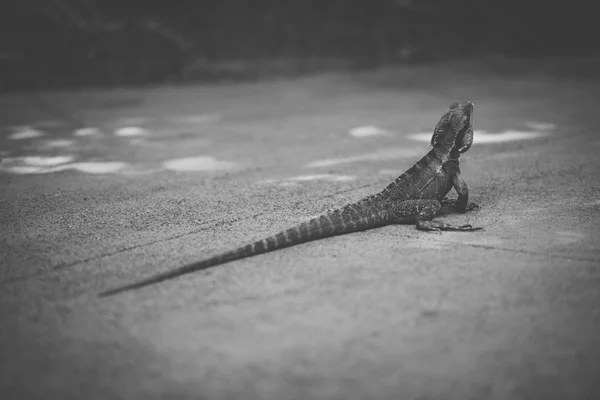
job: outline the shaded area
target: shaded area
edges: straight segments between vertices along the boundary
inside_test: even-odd
[[[10,0],[0,5],[0,25],[6,34],[0,35],[0,69],[3,89],[61,86],[137,84],[199,80],[248,79],[280,75],[294,75],[318,71],[373,67],[386,64],[443,60],[460,56],[495,53],[528,55],[578,53],[596,51],[600,33],[591,8],[592,2],[577,1],[561,2],[502,0],[420,0],[304,0],[251,0],[162,1],[130,0],[126,1]]]

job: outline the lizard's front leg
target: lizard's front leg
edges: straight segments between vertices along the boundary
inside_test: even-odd
[[[421,199],[416,200],[406,200],[399,203],[395,206],[393,211],[394,217],[396,223],[414,222],[417,229],[428,231],[472,231],[482,229],[480,228],[474,228],[469,224],[458,226],[454,226],[441,221],[432,220],[441,208],[441,204],[438,200]]]
[[[458,194],[458,198],[455,200],[451,200],[446,198],[442,200],[442,205],[449,205],[453,207],[458,211],[462,213],[479,209],[479,207],[477,204],[468,202],[469,194],[468,187],[465,180],[462,177],[459,172],[458,172],[453,175],[452,184]]]

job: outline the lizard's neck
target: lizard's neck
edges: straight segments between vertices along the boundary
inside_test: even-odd
[[[448,161],[451,160],[458,162],[458,159],[460,155],[456,148],[453,147],[449,148],[444,146],[440,144],[438,144],[431,150],[430,154],[433,153],[432,155],[443,164]]]

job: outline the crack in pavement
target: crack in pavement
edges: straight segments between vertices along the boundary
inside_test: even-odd
[[[0,282],[0,287],[14,283],[20,282],[42,277],[57,272],[66,271],[81,264],[83,264],[130,251],[200,233],[206,231],[209,224],[209,228],[214,228],[225,225],[231,225],[237,222],[258,218],[257,217],[269,214],[268,212],[261,212],[245,217],[214,222],[206,222],[202,224],[202,228],[156,240],[126,247],[78,260],[53,266],[42,272],[8,279]],[[432,238],[427,241],[445,244],[450,244],[466,246],[488,250],[504,251],[532,255],[536,255],[557,258],[588,262],[600,262],[599,258],[576,256],[565,254],[544,252],[531,250],[510,248],[498,246],[442,240]],[[377,185],[377,183],[371,183],[334,192],[317,198],[321,200],[334,197],[338,195],[363,189]],[[302,201],[298,201],[293,204],[292,209],[306,202]],[[410,236],[400,235],[406,238],[415,238]]]
[[[65,271],[77,266],[83,264],[137,249],[153,245],[178,239],[184,237],[207,231],[207,224],[210,225],[208,228],[214,228],[225,225],[231,225],[237,222],[253,219],[270,213],[265,211],[248,216],[239,218],[214,222],[213,221],[200,224],[203,228],[190,231],[156,240],[126,247],[70,262],[55,265],[42,272],[7,279],[0,282],[0,287],[14,283],[42,277],[53,273]],[[318,197],[317,200],[321,200],[334,197],[338,195],[362,189],[376,185],[377,184],[371,183],[334,192],[330,194]],[[292,209],[306,202],[303,201],[294,202],[291,208]]]

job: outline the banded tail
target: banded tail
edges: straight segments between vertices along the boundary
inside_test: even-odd
[[[186,265],[174,270],[159,274],[144,280],[100,293],[99,297],[106,297],[126,291],[141,288],[193,272],[203,270],[232,261],[292,246],[314,240],[378,227],[391,223],[391,216],[382,205],[377,206],[369,199],[376,199],[378,195],[330,212],[269,237],[224,253],[190,264]],[[371,203],[367,207],[366,203]]]

